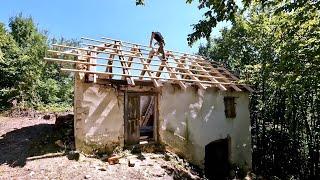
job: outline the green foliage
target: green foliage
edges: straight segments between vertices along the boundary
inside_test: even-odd
[[[276,13],[278,13],[294,11],[302,7],[307,6],[320,10],[320,1],[310,0],[299,0],[295,1],[287,0],[251,0],[242,0],[238,1],[232,0],[199,0],[198,3],[199,3],[198,8],[204,10],[203,18],[198,23],[193,25],[193,30],[194,32],[188,35],[188,42],[190,46],[195,42],[201,38],[205,38],[209,39],[212,30],[219,22],[228,21],[235,23],[236,19],[236,14],[244,11],[252,6],[257,6],[256,11],[261,12],[272,9]],[[136,0],[136,5],[144,5],[144,0]],[[194,2],[194,0],[186,0],[186,3],[190,3]]]
[[[42,107],[46,104],[69,104],[71,105],[73,97],[72,88],[72,77],[68,77],[67,75],[61,74],[58,64],[47,64],[43,59],[48,48],[48,43],[46,35],[38,30],[31,17],[25,18],[20,14],[17,16],[10,18],[9,25],[9,31],[5,29],[4,25],[0,23],[0,73],[2,78],[0,80],[0,110],[10,108],[12,100],[16,100],[21,108],[37,108]]]
[[[254,86],[255,91],[251,96],[251,103],[250,107],[252,126],[253,161],[255,171],[269,177],[274,174],[282,179],[288,179],[293,176],[299,179],[312,179],[319,176],[320,128],[319,114],[320,110],[320,42],[320,19],[319,11],[311,5],[306,4],[289,12],[276,12],[276,8],[269,8],[268,11],[260,12],[260,6],[251,6],[246,15],[237,14],[232,29],[223,29],[221,37],[212,40],[205,46],[200,47],[199,53],[209,57],[214,60],[222,62],[235,71],[240,72],[241,79]]]

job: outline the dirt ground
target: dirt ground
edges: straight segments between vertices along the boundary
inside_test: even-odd
[[[200,179],[196,174],[192,173],[192,169],[188,168],[188,163],[171,153],[148,153],[132,154],[128,151],[123,151],[118,164],[111,165],[107,162],[100,159],[87,157],[81,154],[79,160],[69,160],[65,154],[65,151],[54,142],[61,138],[54,129],[54,118],[45,121],[42,117],[36,118],[12,118],[0,116],[0,179]]]

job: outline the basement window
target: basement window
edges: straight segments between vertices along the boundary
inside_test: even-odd
[[[224,97],[225,113],[226,118],[235,118],[236,116],[235,98],[236,97]]]

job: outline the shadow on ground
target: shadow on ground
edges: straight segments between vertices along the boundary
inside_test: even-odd
[[[11,166],[14,167],[18,166],[23,167],[26,163],[26,159],[29,157],[41,155],[49,153],[53,153],[59,151],[60,147],[55,144],[55,141],[59,140],[60,138],[54,128],[54,124],[37,124],[37,125],[25,127],[11,131],[1,136],[0,143],[0,164],[6,163]]]
[[[69,125],[63,125],[57,129],[57,125],[51,124],[36,124],[36,125],[24,127],[20,129],[16,129],[12,131],[8,132],[0,137],[0,165],[5,163],[12,167],[22,167],[26,164],[27,158],[37,156],[44,155],[50,153],[55,153],[66,149],[56,144],[56,141],[61,140],[59,141],[65,144],[69,144],[73,142],[73,128]]]

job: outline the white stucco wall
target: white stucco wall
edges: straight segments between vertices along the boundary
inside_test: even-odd
[[[249,100],[247,92],[224,92],[213,89],[199,90],[193,87],[188,87],[186,91],[181,90],[178,86],[173,86],[169,84],[164,84],[158,97],[159,123],[159,138],[160,142],[167,144],[175,151],[188,159],[193,163],[203,167],[204,163],[205,150],[205,146],[213,141],[230,137],[230,162],[249,168],[251,167],[251,138],[249,112]],[[110,152],[117,146],[124,146],[124,93],[113,88],[91,83],[82,83],[76,75],[75,90],[75,128],[76,148],[85,152],[90,153],[96,150]],[[224,102],[223,98],[227,95],[236,97],[236,118],[232,119],[226,119],[224,111]]]
[[[180,153],[194,163],[200,166],[204,166],[205,146],[213,141],[230,137],[231,142],[230,153],[230,161],[246,168],[251,168],[251,138],[249,112],[249,104],[248,93],[244,92],[223,92],[212,89],[200,90],[190,87],[186,91],[182,91],[178,88],[175,88],[170,85],[165,85],[162,90],[162,93],[159,99],[159,121],[160,137],[161,141],[172,147],[174,151]],[[227,95],[236,97],[236,118],[232,119],[225,118],[224,106],[224,102],[223,98]]]
[[[123,117],[124,111],[123,112],[124,97],[123,93],[117,91],[113,88],[91,83],[81,83],[79,79],[76,77],[75,94],[75,105],[74,109],[75,119],[75,130],[76,148],[85,152],[90,153],[96,150],[108,152],[112,151],[116,146],[123,145],[124,139],[124,121]]]

